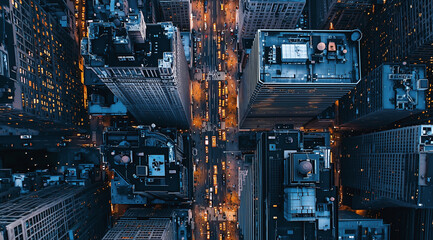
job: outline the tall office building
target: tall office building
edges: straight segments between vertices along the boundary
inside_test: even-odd
[[[347,128],[375,128],[387,125],[411,115],[419,113],[426,110],[426,96],[425,92],[428,88],[428,81],[425,75],[425,65],[393,64],[383,64],[363,78],[358,84],[355,89],[341,99],[338,106],[339,126]]]
[[[191,27],[190,26],[191,15],[192,11],[191,6],[191,0],[158,0],[162,14],[163,21],[172,22],[174,23],[172,24],[182,31],[189,32]]]
[[[25,239],[97,239],[102,237],[105,228],[108,215],[108,204],[105,193],[108,193],[107,186],[95,185],[87,187],[82,187],[66,185],[58,185],[49,187],[9,201],[4,203],[0,204],[0,239],[4,240]]]
[[[369,15],[369,24],[365,30],[365,36],[362,41],[363,57],[363,65],[366,73],[378,67],[385,62],[400,62],[404,61],[429,64],[433,63],[433,33],[433,29],[430,24],[433,20],[433,10],[431,7],[431,1],[427,0],[407,0],[403,1],[397,0],[386,0],[382,7],[376,6],[374,13]]]
[[[189,76],[188,67],[178,29],[170,23],[146,24],[140,11],[126,14],[115,7],[111,12],[115,19],[111,21],[92,22],[89,26],[89,37],[82,40],[82,49],[86,67],[94,71],[97,76],[105,83],[115,96],[126,106],[128,110],[140,123],[147,124],[155,123],[162,126],[188,128],[191,120],[190,112]],[[116,11],[121,13],[115,15]]]
[[[315,0],[310,3],[311,16],[314,29],[326,29],[349,30],[355,29],[359,28],[361,24],[366,23],[366,18],[368,11],[372,8],[374,3],[379,1],[369,0],[355,0],[357,1],[349,0]]]
[[[390,224],[384,224],[383,219],[375,219],[363,217],[353,212],[347,211],[338,211],[338,232],[339,240],[346,240],[350,239],[357,240],[390,240]]]
[[[391,227],[390,231],[392,240],[410,240],[414,239],[421,240],[429,240],[433,238],[433,209],[424,209],[404,208],[398,207],[400,208],[386,208],[381,211],[381,217],[386,221],[391,223]]]
[[[275,0],[271,1],[255,0],[241,0],[239,3],[239,38],[252,39],[255,37],[257,30],[262,29],[294,29],[305,5],[306,0]]]
[[[57,11],[50,12],[53,6],[44,1],[42,5],[35,1],[2,1],[0,12],[0,57],[1,61],[0,80],[0,121],[11,126],[20,127],[28,126],[33,127],[53,128],[54,126],[67,127],[84,126],[86,119],[83,85],[79,65],[79,50],[74,33],[74,18],[63,18],[57,15]],[[62,13],[66,12],[73,16],[68,5],[63,1],[56,9],[61,8]]]
[[[104,145],[102,149],[103,157],[103,161],[108,163],[110,170],[114,171],[114,179],[112,179],[111,203],[115,204],[152,204],[173,202],[177,203],[189,201],[192,190],[190,186],[192,175],[190,164],[188,136],[181,135],[174,130],[166,129],[159,131],[144,128],[121,131],[109,130],[104,133]]]
[[[293,123],[299,127],[320,113],[356,86],[360,78],[360,69],[359,40],[362,34],[358,31],[321,31],[259,30],[254,41],[248,63],[245,69],[241,83],[239,97],[240,103],[239,110],[240,128],[267,129],[271,128],[278,123]]]
[[[296,130],[281,129],[261,134],[252,166],[248,172],[241,195],[241,202],[239,212],[239,225],[244,239],[254,240],[279,239],[292,239],[315,240],[335,239],[337,235],[337,190],[333,184],[333,167],[330,162],[329,133],[305,134]]]
[[[433,201],[432,197],[433,191],[433,125],[419,125],[372,133],[354,137],[344,138],[341,142],[342,146],[341,163],[341,176],[344,193],[343,199],[346,204],[356,208],[368,207],[375,208],[396,206],[422,208],[433,208]]]
[[[188,217],[188,210],[184,209],[177,209],[165,208],[161,209],[149,208],[130,208],[125,213],[104,236],[103,240],[109,240],[132,239],[154,240],[152,239],[165,240],[176,240],[191,239],[191,230]]]

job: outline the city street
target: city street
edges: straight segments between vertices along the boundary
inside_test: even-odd
[[[193,137],[197,154],[194,158],[195,167],[194,176],[194,186],[195,190],[194,197],[194,239],[238,239],[237,220],[237,209],[239,205],[238,188],[238,165],[235,153],[238,148],[235,135],[238,131],[237,126],[236,113],[237,89],[235,77],[237,61],[236,50],[236,19],[237,1],[205,1],[193,1],[193,28],[195,61],[192,89],[193,111]],[[231,152],[226,150],[236,150]]]

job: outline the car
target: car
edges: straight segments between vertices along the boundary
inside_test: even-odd
[[[206,146],[209,145],[209,139],[207,134],[205,137],[205,144]]]
[[[216,140],[216,136],[212,136],[212,147],[216,147],[217,145]]]
[[[209,149],[208,146],[205,146],[205,153],[208,154],[209,153]]]
[[[198,152],[196,148],[193,148],[192,150],[193,156],[196,156]]]
[[[32,139],[32,135],[20,135],[20,139]]]
[[[217,175],[213,175],[213,182],[214,186],[217,186],[218,182],[217,181]]]
[[[32,143],[23,143],[22,146],[25,147],[31,147],[32,145]]]

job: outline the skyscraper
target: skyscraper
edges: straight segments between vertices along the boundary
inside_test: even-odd
[[[79,50],[74,31],[74,18],[67,18],[73,15],[68,5],[64,3],[51,5],[44,2],[40,5],[37,1],[2,1],[0,13],[1,30],[0,39],[0,56],[1,60],[0,81],[0,122],[17,127],[24,126],[52,128],[53,126],[68,127],[79,127],[84,125],[86,120],[85,113],[84,91],[79,64]],[[64,18],[57,15],[58,10],[64,13]],[[56,11],[50,11],[56,7]]]
[[[374,0],[355,0],[357,1],[349,0],[313,0],[310,7],[313,26],[314,29],[326,29],[349,30],[355,29],[359,28],[360,24],[365,23],[364,19],[367,15],[368,10],[373,7]]]
[[[161,209],[149,208],[130,208],[125,213],[114,225],[114,227],[107,232],[103,239],[104,240],[117,240],[129,238],[148,240],[158,239],[163,240],[176,240],[191,239],[190,229],[188,215],[188,210],[184,209],[179,209],[165,208]]]
[[[391,240],[410,240],[414,239],[421,240],[428,240],[432,239],[433,233],[433,209],[424,209],[404,208],[398,207],[400,208],[387,208],[381,211],[381,217],[386,221],[391,222]]]
[[[362,128],[375,128],[382,127],[409,116],[420,112],[426,110],[426,96],[425,92],[428,88],[428,81],[425,75],[425,65],[393,64],[383,64],[371,72],[358,83],[357,87],[341,99],[338,106],[339,127]]]
[[[81,48],[85,61],[86,67],[93,70],[96,74],[108,87],[119,100],[126,106],[128,110],[140,123],[147,124],[155,123],[162,126],[188,128],[191,120],[190,111],[189,76],[188,67],[178,29],[170,23],[146,24],[140,11],[133,12],[124,16],[111,13],[118,18],[112,21],[104,22],[94,22],[89,25],[89,37],[83,39]]]
[[[323,133],[307,134],[296,130],[284,129],[279,129],[274,131],[261,134],[252,166],[249,170],[241,195],[241,202],[239,212],[239,225],[244,239],[256,240],[277,239],[301,239],[305,240],[320,239],[335,239],[337,235],[336,229],[337,225],[336,213],[337,205],[336,197],[337,191],[333,183],[333,166],[330,162],[329,133]]]
[[[188,137],[179,134],[174,130],[167,129],[159,131],[144,128],[142,129],[132,129],[123,131],[109,130],[104,133],[104,145],[102,149],[103,157],[103,161],[107,163],[111,171],[114,171],[114,179],[112,179],[112,191],[111,202],[114,204],[144,204],[171,203],[179,203],[189,201],[192,190],[190,186],[192,172],[189,166],[191,160],[188,154]]]
[[[172,22],[174,26],[175,26],[181,31],[185,31],[190,32],[191,8],[191,0],[158,0],[162,13],[163,21]]]
[[[239,38],[245,38],[250,39],[254,38],[258,29],[291,29],[295,28],[306,2],[306,0],[290,0],[286,1],[278,0],[271,1],[255,0],[241,0],[239,3]]]
[[[276,123],[291,123],[300,126],[324,110],[345,94],[355,87],[360,78],[359,40],[362,34],[358,31],[321,31],[259,30],[254,41],[250,56],[241,81],[239,97],[239,116],[241,128],[266,129],[272,128]]]
[[[344,193],[343,202],[353,208],[363,208],[368,207],[375,208],[399,206],[403,207],[426,208],[433,208],[433,183],[432,179],[433,175],[432,161],[433,151],[433,125],[419,125],[372,133],[354,137],[344,138],[341,142],[342,146],[341,169],[341,176]]]
[[[108,202],[106,198],[107,188],[100,185],[94,185],[87,187],[82,187],[66,185],[58,185],[49,187],[9,201],[4,203],[0,204],[0,239],[8,240],[15,239],[74,239],[78,238],[83,239],[90,239],[102,237],[106,225],[106,221],[108,214]]]
[[[376,68],[385,62],[400,62],[404,61],[431,64],[433,63],[433,44],[433,30],[430,23],[433,21],[433,10],[431,7],[431,1],[427,0],[408,0],[404,1],[396,0],[386,0],[382,7],[376,6],[375,11],[369,15],[369,24],[365,30],[362,43],[363,55],[363,65],[366,73]]]

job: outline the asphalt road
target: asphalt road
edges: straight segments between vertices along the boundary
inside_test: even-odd
[[[195,22],[193,26],[202,42],[202,48],[198,48],[196,54],[201,56],[195,69],[205,72],[208,88],[202,83],[201,88],[207,91],[208,99],[198,103],[193,103],[195,115],[206,116],[206,111],[209,118],[203,117],[203,124],[193,129],[193,139],[196,143],[197,155],[193,157],[196,165],[194,186],[195,190],[194,197],[194,239],[238,239],[236,214],[238,205],[237,190],[237,163],[235,159],[235,155],[225,151],[229,148],[236,151],[236,128],[224,129],[224,120],[222,114],[223,107],[222,100],[227,101],[226,93],[222,94],[226,84],[224,78],[218,81],[215,77],[217,72],[227,72],[227,75],[233,74],[227,71],[225,60],[221,59],[227,48],[233,48],[235,43],[229,27],[233,29],[235,18],[225,15],[229,12],[227,9],[221,10],[221,5],[236,7],[236,3],[224,0],[207,1],[207,6],[202,2],[193,2],[193,11]],[[226,140],[222,140],[224,131]],[[200,81],[203,79],[195,79],[192,81]],[[237,9],[231,9],[232,14]],[[227,18],[231,21],[227,25]],[[216,141],[213,144],[213,137]],[[205,6],[208,10],[204,11]]]

